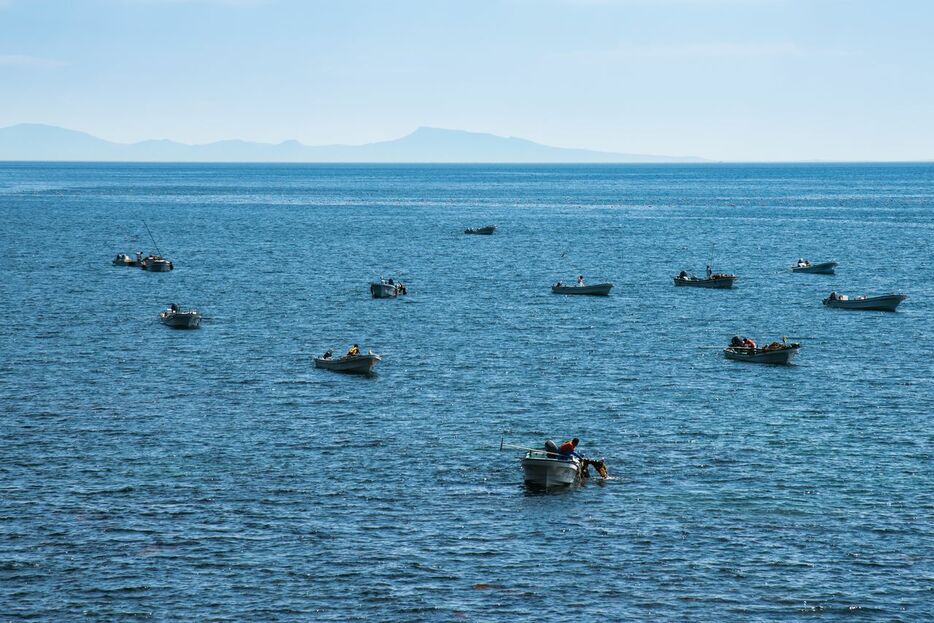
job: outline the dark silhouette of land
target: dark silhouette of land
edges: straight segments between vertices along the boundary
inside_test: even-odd
[[[111,142],[82,132],[41,124],[20,124],[0,129],[0,161],[95,161],[156,162],[188,162],[399,163],[630,163],[703,162],[700,158],[617,153],[547,146],[523,139],[464,131],[432,128],[420,128],[408,135],[398,139],[361,145],[340,145],[308,146],[293,140],[275,144],[228,140],[205,144],[190,145],[168,140],[150,140],[129,144]]]

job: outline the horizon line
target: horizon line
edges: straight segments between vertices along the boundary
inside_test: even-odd
[[[358,162],[346,161],[223,161],[159,160],[16,160],[0,158],[0,165],[13,164],[115,164],[138,165],[172,164],[177,165],[249,165],[330,166],[337,165],[360,166],[434,166],[441,165],[456,166],[460,165],[509,166],[592,166],[598,167],[615,166],[700,166],[745,164],[752,165],[810,164],[820,165],[853,164],[934,164],[934,158],[926,160],[747,160],[708,160],[689,162],[583,162],[576,161],[554,162],[529,161],[525,162],[479,161],[414,161],[408,162],[362,161]]]

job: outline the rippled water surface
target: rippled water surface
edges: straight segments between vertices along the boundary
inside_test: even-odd
[[[934,165],[894,165],[517,167],[513,166],[270,166],[4,164],[0,166],[0,310],[0,619],[63,621],[513,621],[571,617],[580,621],[934,621],[934,470],[932,466]],[[523,487],[518,453],[499,451],[500,440],[527,446],[577,435],[585,453],[606,458],[612,479],[543,495]],[[794,367],[766,367],[726,361],[717,349],[738,333],[767,341],[790,335],[805,344]],[[312,355],[354,342],[384,355],[373,379],[313,370]],[[911,296],[895,314],[824,309],[820,301],[831,289],[853,295],[899,291]],[[683,268],[701,273],[706,263],[741,276],[731,292],[674,288],[670,277]],[[143,220],[177,270],[163,275],[110,266],[116,252],[154,251]],[[201,308],[207,317],[200,331],[173,331],[158,324],[158,312],[171,302]],[[616,284],[609,298],[554,296],[548,286],[579,275]],[[366,284],[381,275],[406,280],[410,295],[400,300],[372,300]],[[836,276],[792,275],[786,268],[799,257],[841,262]],[[464,236],[464,226],[498,225],[494,236]]]

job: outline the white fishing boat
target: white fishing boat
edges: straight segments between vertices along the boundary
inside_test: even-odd
[[[894,312],[901,302],[908,298],[905,294],[894,293],[869,297],[865,296],[850,298],[846,295],[839,295],[834,292],[822,301],[825,306],[844,309],[887,311]]]
[[[139,265],[142,270],[153,272],[166,272],[174,269],[173,263],[169,260],[157,255],[151,255],[142,259]]]
[[[126,254],[117,254],[112,263],[116,266],[127,267],[133,266],[137,266],[137,259],[130,256]]]
[[[560,453],[557,445],[552,441],[546,441],[542,450],[507,444],[501,438],[500,449],[521,450],[525,453],[521,461],[521,465],[524,473],[524,480],[527,484],[537,487],[549,487],[573,485],[590,476],[589,468],[594,467],[602,480],[609,477],[604,459],[591,459],[583,457],[576,453]]]
[[[470,228],[466,228],[464,231],[465,234],[483,235],[489,235],[493,234],[496,229],[496,225],[489,225],[487,226]]]
[[[737,276],[733,274],[719,273],[712,273],[707,277],[697,277],[693,275],[689,275],[686,271],[682,271],[681,273],[673,278],[675,286],[682,287],[693,287],[717,289],[727,289],[732,288]]]
[[[556,294],[579,295],[607,296],[613,287],[613,283],[603,283],[588,285],[574,285],[564,284],[558,282],[552,286],[552,292]]]
[[[789,365],[800,349],[800,344],[796,343],[787,344],[773,343],[768,346],[761,348],[742,346],[728,346],[723,352],[726,358],[733,360],[754,363],[782,365]]]
[[[314,358],[314,363],[315,367],[340,372],[356,374],[370,374],[373,368],[382,358],[378,355],[370,352],[366,354],[348,355],[336,358],[328,356]]]
[[[381,279],[377,282],[370,283],[370,290],[373,298],[393,298],[398,296],[407,294],[407,287],[402,283],[391,279]]]
[[[582,474],[582,461],[576,457],[558,455],[542,450],[528,450],[521,462],[525,482],[540,487],[548,487],[572,485],[580,481]]]
[[[178,329],[195,329],[199,328],[202,318],[201,314],[197,309],[186,310],[182,310],[174,303],[166,310],[160,312],[160,319],[162,323],[171,328]]]
[[[791,267],[791,271],[797,273],[826,274],[835,274],[835,267],[839,264],[835,261],[831,261],[815,263],[810,262],[809,260],[799,259],[797,263]]]
[[[161,252],[151,231],[144,220],[143,223],[158,254],[148,256],[143,259],[141,251],[137,253],[137,264],[141,269],[152,272],[165,272],[173,270],[174,266],[172,262],[161,255]]]

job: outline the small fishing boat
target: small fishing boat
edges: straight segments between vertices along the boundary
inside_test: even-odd
[[[887,311],[894,312],[901,302],[908,298],[905,294],[894,293],[869,297],[865,296],[861,296],[854,298],[850,298],[846,295],[839,295],[834,292],[822,301],[825,306],[844,309]]]
[[[835,267],[839,264],[835,261],[813,263],[808,260],[799,259],[797,263],[791,267],[791,271],[797,273],[826,274],[835,274]]]
[[[552,292],[556,294],[579,295],[607,296],[613,287],[613,283],[603,283],[588,285],[574,285],[564,284],[558,282],[552,286]]]
[[[398,296],[407,294],[407,288],[403,283],[397,282],[391,279],[381,279],[377,282],[370,283],[370,290],[373,298],[393,298]]]
[[[682,271],[681,273],[673,278],[675,286],[682,287],[693,287],[719,289],[728,289],[733,287],[733,284],[737,276],[733,274],[719,273],[712,273],[707,277],[697,277],[693,275],[689,275],[686,271]]]
[[[489,225],[487,226],[470,228],[466,228],[464,231],[465,234],[483,235],[489,235],[493,234],[496,229],[496,225]]]
[[[121,253],[116,255],[112,262],[116,266],[127,267],[134,266],[138,265],[137,259],[130,256],[126,254]],[[141,256],[141,254],[137,254],[137,258]]]
[[[342,357],[334,358],[330,357],[328,352],[324,357],[314,358],[314,364],[316,368],[320,368],[335,371],[354,374],[370,374],[373,368],[382,358],[378,355],[370,352],[366,354],[346,355]]]
[[[551,440],[545,442],[544,449],[536,449],[506,444],[501,439],[500,450],[509,449],[521,450],[525,452],[524,456],[521,461],[525,483],[537,487],[549,487],[573,485],[590,476],[589,468],[594,467],[601,478],[605,479],[609,476],[604,459],[589,459],[576,454],[561,454],[558,450],[558,446]]]
[[[142,270],[153,272],[166,272],[174,269],[173,263],[169,260],[157,255],[151,255],[142,259],[139,265]]]
[[[571,485],[579,482],[582,476],[582,461],[575,456],[563,456],[550,453],[544,450],[528,450],[521,462],[525,482],[540,487],[549,487]]]
[[[789,365],[800,349],[800,343],[784,343],[774,342],[760,349],[754,346],[729,346],[723,350],[725,357],[732,360],[753,363],[784,365]]]
[[[197,309],[186,310],[182,310],[174,303],[166,310],[160,312],[160,319],[162,323],[171,328],[176,329],[195,329],[199,328],[202,318],[201,314]]]
[[[137,264],[141,269],[152,272],[166,272],[174,269],[173,263],[163,257],[154,237],[151,231],[144,220],[143,223],[158,254],[148,256],[143,259],[141,251],[137,253]]]

